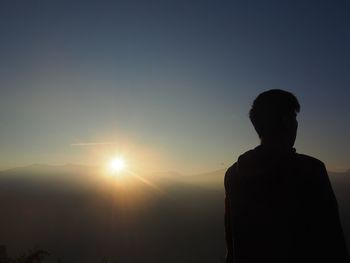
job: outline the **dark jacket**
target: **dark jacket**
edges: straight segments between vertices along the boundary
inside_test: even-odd
[[[236,163],[228,169],[225,175],[225,188],[226,192],[225,205],[225,227],[227,247],[229,254],[233,254],[234,262],[238,263],[277,262],[309,262],[330,262],[334,263],[349,262],[346,246],[339,218],[337,202],[332,189],[324,164],[315,158],[296,153],[294,148],[283,152],[273,151],[259,145],[258,147],[241,155]]]

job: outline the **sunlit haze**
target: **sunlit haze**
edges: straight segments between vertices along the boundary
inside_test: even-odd
[[[126,166],[125,160],[121,157],[115,157],[109,161],[108,166],[109,171],[113,174],[117,174],[125,170]]]

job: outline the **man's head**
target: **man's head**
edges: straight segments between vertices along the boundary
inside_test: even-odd
[[[296,97],[292,93],[277,89],[269,90],[262,93],[255,99],[249,114],[250,119],[262,142],[279,143],[292,147],[294,144],[298,124],[296,118],[297,113],[300,111],[300,105]]]

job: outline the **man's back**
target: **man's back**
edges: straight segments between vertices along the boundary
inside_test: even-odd
[[[228,246],[233,246],[234,257],[237,263],[244,262],[348,262],[348,257],[339,219],[337,204],[328,177],[326,170],[322,162],[314,158],[295,153],[294,149],[279,151],[273,150],[259,145],[258,147],[240,156],[237,163],[228,169],[225,176],[226,202],[226,212],[225,216],[226,236]]]

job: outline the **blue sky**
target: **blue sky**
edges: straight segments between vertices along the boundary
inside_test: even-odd
[[[260,143],[247,117],[252,100],[262,91],[273,88],[285,89],[294,93],[300,100],[299,132],[296,144],[297,151],[312,155],[324,161],[330,170],[350,169],[350,121],[350,76],[348,72],[350,68],[350,1],[167,1],[1,1],[0,12],[1,55],[0,66],[0,130],[0,168],[6,168],[34,163],[62,164],[67,163],[100,164],[105,155],[122,153],[134,162],[135,168],[155,170],[174,170],[191,173],[223,168],[235,161],[239,154]],[[107,146],[78,147],[70,145],[83,142],[114,142]]]

